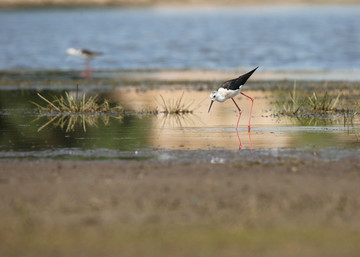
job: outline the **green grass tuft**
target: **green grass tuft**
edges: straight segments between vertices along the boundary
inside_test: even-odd
[[[313,111],[320,112],[328,112],[337,111],[336,107],[339,101],[339,99],[341,95],[341,93],[339,93],[335,99],[335,100],[329,96],[327,92],[326,91],[323,97],[319,97],[314,91],[312,96],[307,98],[307,102],[309,106]]]
[[[300,97],[298,92],[296,90],[296,83],[294,83],[293,90],[289,93],[289,97],[284,100],[276,102],[279,110],[277,114],[292,116],[296,117],[301,116],[315,115],[322,114],[326,114],[343,113],[349,110],[341,109],[337,108],[340,98],[342,94],[341,92],[335,97],[330,96],[327,91],[322,96],[315,92],[313,92],[311,96],[304,96]]]
[[[294,84],[293,91],[289,93],[289,100],[284,103],[283,106],[283,110],[282,114],[295,115],[297,114],[300,109],[300,108],[302,105],[299,101],[299,99],[296,93],[296,81]]]

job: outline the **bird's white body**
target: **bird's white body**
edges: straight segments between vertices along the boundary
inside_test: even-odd
[[[235,90],[226,89],[221,87],[217,91],[213,91],[210,95],[211,100],[221,102],[223,102],[231,98],[232,98],[241,93],[241,86],[239,89]]]
[[[80,57],[86,60],[90,60],[99,55],[101,55],[102,54],[98,52],[94,52],[87,50],[78,49],[72,48],[68,48],[66,52],[67,52],[68,55],[71,55]]]
[[[87,59],[88,57],[87,55],[83,54],[81,50],[73,48],[68,48],[66,52],[67,52],[68,55],[71,55],[80,57],[84,59]]]

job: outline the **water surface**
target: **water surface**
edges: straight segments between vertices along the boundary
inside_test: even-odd
[[[164,151],[170,151],[170,155],[161,158],[173,158],[173,151],[184,151],[183,156],[189,151],[228,150],[236,151],[261,150],[270,151],[284,149],[289,149],[307,151],[316,151],[325,149],[352,150],[360,149],[360,125],[356,123],[344,126],[341,119],[337,122],[322,120],[278,118],[272,115],[270,110],[274,107],[273,98],[269,92],[249,91],[248,94],[254,96],[256,100],[251,122],[252,128],[249,133],[247,129],[250,102],[240,97],[236,98],[243,111],[237,134],[235,127],[238,114],[231,102],[219,103],[214,104],[211,113],[207,113],[209,101],[198,101],[202,99],[208,100],[208,93],[201,91],[186,91],[184,95],[185,101],[194,101],[194,113],[186,115],[144,114],[142,110],[157,108],[162,108],[156,96],[160,94],[167,100],[170,96],[176,100],[184,91],[151,90],[140,92],[134,89],[117,88],[100,94],[122,105],[129,111],[125,114],[113,113],[109,115],[103,115],[99,114],[91,116],[78,115],[72,116],[57,116],[53,114],[45,114],[39,115],[35,106],[30,101],[34,101],[40,104],[45,104],[36,94],[36,90],[0,90],[0,158],[81,158],[91,159],[114,158],[136,159],[149,158]],[[64,94],[64,91],[42,90],[41,94],[50,99],[55,95]],[[87,94],[95,94],[91,91]]]
[[[83,68],[83,62],[74,57],[66,57],[65,52],[68,47],[83,48],[100,51],[105,54],[93,62],[93,67],[98,70],[139,69],[196,69],[229,70],[248,69],[260,65],[263,70],[300,70],[311,71],[360,70],[360,30],[359,21],[360,5],[316,6],[295,6],[216,8],[175,9],[169,8],[125,9],[118,8],[104,9],[41,9],[0,11],[0,70],[15,69],[47,69],[78,70]]]

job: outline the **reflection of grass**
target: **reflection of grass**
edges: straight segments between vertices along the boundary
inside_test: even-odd
[[[85,133],[86,131],[86,127],[88,126],[93,127],[97,127],[98,125],[98,121],[101,119],[105,126],[109,125],[110,115],[58,115],[52,118],[37,130],[39,132],[52,123],[54,127],[58,127],[62,129],[66,132],[71,132],[76,130],[77,128],[82,127]],[[121,121],[123,118],[123,116],[120,116],[116,117],[110,116],[117,119]]]
[[[343,117],[339,115],[333,116],[319,116],[309,115],[306,115],[302,116],[298,116],[290,117],[291,121],[301,126],[320,126],[339,125],[343,125],[345,126],[351,124],[351,122],[344,119],[343,118]]]
[[[344,127],[347,124],[353,124],[354,119],[357,113],[357,111],[346,110],[348,111],[344,111],[343,115],[344,121]]]
[[[185,113],[187,114],[179,115],[173,115],[165,114],[161,117],[162,123],[162,127],[178,127],[183,128],[183,126],[188,126],[195,125],[194,119],[195,120],[199,122],[200,121],[201,123],[201,118],[196,115],[192,113]]]
[[[303,117],[297,116],[297,117],[292,118],[296,120],[296,123],[302,126],[327,126],[331,124],[340,123],[340,121],[338,122],[332,119],[326,119],[322,117],[307,116]]]
[[[39,93],[37,95],[49,105],[43,106],[37,103],[31,102],[38,107],[39,112],[64,113],[103,113],[112,112],[117,111],[115,112],[123,111],[123,108],[120,106],[111,107],[107,99],[104,100],[103,103],[99,104],[99,100],[97,95],[88,97],[87,99],[85,92],[80,99],[78,96],[78,89],[77,89],[75,97],[67,92],[65,92],[65,96],[59,96],[61,97],[54,96],[52,101],[46,98]]]

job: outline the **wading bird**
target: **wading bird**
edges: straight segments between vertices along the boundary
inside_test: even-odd
[[[82,76],[87,79],[91,79],[92,77],[92,70],[90,64],[90,60],[102,54],[101,52],[96,52],[85,49],[82,49],[68,48],[66,52],[67,52],[68,55],[71,55],[80,57],[85,60],[86,64],[86,70],[80,74],[82,75]]]
[[[250,130],[250,123],[254,99],[251,97],[241,92],[242,88],[242,87],[250,77],[256,70],[259,67],[256,67],[256,68],[249,72],[240,76],[240,77],[230,80],[227,81],[222,84],[218,90],[213,91],[210,95],[211,103],[208,112],[210,112],[210,110],[214,101],[223,102],[224,102],[229,99],[231,99],[234,103],[239,111],[239,115],[236,127],[236,131],[238,129],[238,125],[241,115],[242,111],[241,110],[236,103],[234,99],[233,99],[236,95],[241,94],[250,99],[251,101],[251,105],[250,109],[249,118],[248,130]]]

